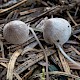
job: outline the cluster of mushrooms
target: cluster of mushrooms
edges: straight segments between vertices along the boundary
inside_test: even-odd
[[[71,34],[71,26],[68,21],[62,18],[51,18],[46,20],[45,19],[43,26],[44,26],[43,31],[43,36],[45,41],[50,44],[55,44],[59,49],[64,56],[66,58],[74,64],[78,66],[80,66],[80,64],[79,64],[68,56],[64,51],[62,48],[62,45],[66,42],[67,42]],[[13,21],[12,21],[6,24],[3,29],[3,33],[4,39],[8,42],[12,44],[21,44],[27,41],[29,37],[29,31],[30,29],[33,34],[35,38],[38,42],[41,48],[42,48],[45,55],[46,61],[47,59],[47,63],[48,65],[48,61],[46,56],[46,52],[45,50],[38,39],[35,33],[31,27],[28,27],[30,26],[21,21],[17,20]],[[46,68],[48,68],[47,66]]]

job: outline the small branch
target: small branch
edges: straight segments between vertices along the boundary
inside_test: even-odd
[[[76,27],[78,25],[74,20],[70,14],[69,11],[66,11],[67,14],[71,20],[75,25]]]
[[[71,45],[71,49],[75,51],[77,55],[78,54],[80,57],[80,52],[72,46]]]
[[[75,18],[79,10],[79,6],[78,6],[75,12],[74,16]]]
[[[56,75],[61,76],[61,75],[65,76],[79,80],[80,80],[80,77],[75,75],[64,72],[58,71],[52,71],[54,72],[49,72],[49,75]],[[37,74],[34,76],[40,77],[42,73],[41,74]],[[45,75],[46,75],[46,74],[45,73]]]
[[[0,12],[0,14],[10,10],[26,2],[27,2],[27,0],[23,0],[18,3],[10,7],[5,9],[1,9]]]
[[[1,51],[2,53],[2,57],[5,58],[4,51],[3,42],[0,40]]]
[[[16,60],[20,54],[21,54],[22,50],[17,50],[19,51],[14,52],[10,59],[10,60],[8,64],[7,75],[7,79],[12,80],[13,78],[13,73],[14,67]],[[20,77],[18,76],[17,75],[14,71],[14,75],[15,73],[17,77]],[[21,80],[20,78],[19,80]]]

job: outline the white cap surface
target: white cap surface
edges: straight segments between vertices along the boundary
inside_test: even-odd
[[[44,26],[43,32],[43,36],[46,42],[50,44],[55,44],[53,43],[62,45],[67,41],[68,41],[69,38],[71,34],[71,26],[68,21],[62,18],[53,18],[46,20]]]

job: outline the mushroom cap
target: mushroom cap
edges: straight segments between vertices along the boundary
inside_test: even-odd
[[[57,45],[62,45],[66,42],[67,42],[71,34],[71,26],[68,21],[62,18],[53,18],[46,20],[44,25],[43,34],[44,39],[47,43],[54,44],[55,43]]]
[[[29,30],[27,24],[24,23],[24,22],[17,20],[13,21],[12,21],[6,24],[3,29],[3,36],[5,39],[7,41],[12,44],[21,44],[27,41],[29,36]]]

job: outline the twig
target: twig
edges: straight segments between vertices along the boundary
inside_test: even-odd
[[[47,11],[43,13],[29,21],[25,21],[26,23],[31,22],[29,23],[33,22],[39,18],[43,16],[56,9],[57,10],[58,10],[62,7],[60,6],[56,6]]]
[[[21,16],[29,14],[34,12],[37,11],[37,8],[33,8],[35,9],[32,9],[25,11],[20,12],[20,14]]]
[[[78,6],[75,12],[74,16],[75,18],[79,10],[79,6]]]
[[[70,14],[69,11],[66,11],[67,14],[71,20],[75,25],[76,27],[78,25],[74,20]]]
[[[15,62],[17,58],[21,53],[21,50],[18,50],[20,51],[16,51],[11,57],[8,65],[7,75],[7,79],[12,80],[13,78],[13,71]],[[16,74],[16,73],[15,72],[15,74]]]
[[[65,72],[71,74],[69,65],[64,57],[60,52],[58,49],[58,53],[63,67]],[[71,80],[69,77],[68,80]]]
[[[6,58],[0,58],[0,62],[7,62],[10,61]]]
[[[80,80],[80,77],[75,75],[64,72],[56,71],[52,71],[54,72],[49,72],[49,75],[56,75],[61,76],[61,75],[65,76],[79,80]],[[39,77],[43,74],[41,73],[42,74],[37,74],[34,76]],[[46,74],[45,73],[45,75],[46,75]]]
[[[2,4],[0,6],[0,8],[8,7],[18,2],[15,0],[11,0],[7,2],[8,3]]]
[[[24,79],[28,80],[26,79],[31,75],[34,70],[35,69],[39,66],[37,65],[33,65],[35,66],[32,66],[29,72],[25,74],[22,78],[22,80],[26,80]]]
[[[22,80],[20,76],[15,72],[13,72],[13,73],[18,80]],[[8,68],[7,64],[3,63],[0,63],[0,64],[6,68]]]
[[[6,9],[2,9],[0,10],[0,14],[10,10],[26,2],[28,0],[22,0],[22,1]]]
[[[77,66],[69,61],[68,62],[71,70],[80,70],[80,67],[78,66]]]
[[[48,7],[49,6],[46,2],[42,0],[41,2],[43,5]]]
[[[75,35],[73,35],[74,37],[80,41],[80,37],[79,37]]]
[[[2,53],[2,57],[5,58],[4,51],[3,42],[0,40],[1,51]]]
[[[58,51],[58,52],[60,59],[61,62],[65,72],[71,74],[69,65],[68,64],[66,60],[62,54],[61,54],[59,50]]]
[[[75,51],[79,56],[80,54],[80,52],[72,46],[71,45],[71,49]]]

